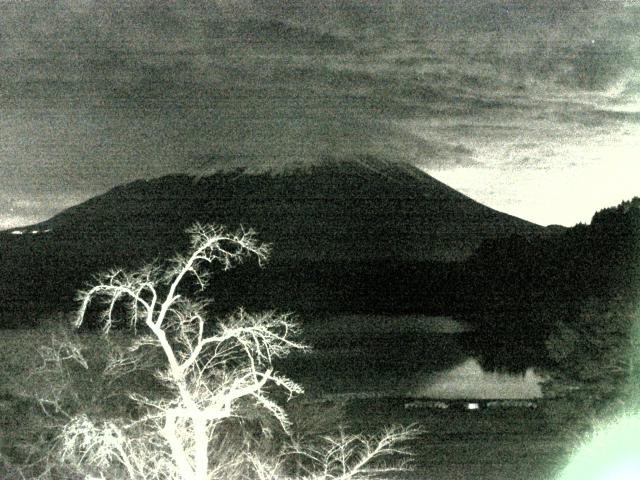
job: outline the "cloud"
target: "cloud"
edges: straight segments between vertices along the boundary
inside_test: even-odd
[[[6,191],[37,192],[44,188],[70,193],[83,190],[87,196],[135,178],[220,166],[276,166],[289,161],[312,161],[322,155],[339,156],[369,154],[416,163],[427,170],[489,165],[497,160],[503,146],[530,142],[522,132],[530,132],[542,146],[559,141],[552,126],[566,125],[585,131],[638,121],[632,112],[623,117],[606,109],[617,102],[633,102],[638,92],[640,9],[615,2],[464,0],[325,0],[187,1],[45,0],[0,3],[0,86],[3,138],[0,148],[0,171]],[[523,151],[521,165],[535,168],[545,160]],[[602,94],[605,101],[590,106],[580,98],[584,93]],[[497,155],[483,156],[488,144]]]
[[[0,230],[33,224],[50,217],[57,213],[61,208],[69,207],[78,203],[82,197],[82,194],[75,195],[43,192],[37,193],[30,192],[26,193],[14,192],[10,194],[6,193],[0,194]]]

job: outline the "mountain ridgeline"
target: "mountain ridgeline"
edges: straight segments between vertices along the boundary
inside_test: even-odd
[[[118,246],[152,242],[174,246],[182,235],[154,239],[148,238],[168,230],[182,231],[195,221],[222,224],[232,229],[241,225],[258,230],[261,239],[273,244],[273,261],[308,260],[354,260],[386,258],[396,260],[460,260],[469,256],[484,240],[516,234],[530,235],[542,232],[542,227],[491,209],[459,193],[413,166],[365,158],[351,161],[326,160],[319,164],[293,166],[279,171],[248,172],[242,169],[216,173],[206,177],[172,176],[124,185],[70,209],[37,226],[41,230],[49,229],[66,237],[118,235]],[[143,239],[135,236],[142,230],[147,232]]]
[[[436,288],[447,274],[446,264],[467,259],[483,242],[511,235],[534,236],[545,235],[542,227],[496,211],[470,199],[410,165],[363,158],[342,161],[329,159],[318,164],[292,166],[278,172],[220,171],[204,177],[176,175],[122,185],[67,210],[40,224],[0,233],[0,287],[4,311],[15,314],[31,306],[37,309],[71,307],[74,292],[97,272],[114,267],[134,268],[155,258],[163,259],[187,248],[188,240],[184,230],[195,222],[221,224],[233,229],[243,226],[257,230],[260,239],[274,246],[270,263],[264,271],[248,264],[218,280],[210,292],[221,309],[235,302],[249,306],[312,310],[390,309],[407,302],[421,305],[424,291]],[[434,283],[431,289],[425,283]]]

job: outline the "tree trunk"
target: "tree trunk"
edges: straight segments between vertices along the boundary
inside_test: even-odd
[[[201,416],[193,416],[191,419],[193,424],[194,442],[194,454],[195,480],[206,480],[208,475],[208,445],[207,424],[207,420]]]

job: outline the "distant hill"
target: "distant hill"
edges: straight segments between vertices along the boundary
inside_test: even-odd
[[[640,199],[636,197],[616,206],[603,209],[595,213],[589,225],[579,224],[546,237],[528,238],[516,235],[486,242],[466,261],[456,282],[456,298],[452,303],[462,307],[461,314],[465,320],[478,326],[474,340],[487,368],[522,368],[540,361],[548,361],[546,342],[553,330],[570,324],[582,335],[593,336],[593,343],[575,343],[576,347],[597,352],[608,342],[619,342],[622,349],[624,337],[602,338],[604,330],[615,336],[625,331],[614,333],[621,320],[624,327],[628,319],[636,319],[640,304]],[[524,348],[529,348],[532,356],[527,359]],[[593,362],[601,360],[595,352]],[[562,339],[570,344],[570,335]]]
[[[334,265],[357,263],[387,263],[410,264],[464,260],[486,240],[513,235],[536,236],[545,234],[544,228],[484,206],[440,182],[413,166],[364,157],[347,160],[327,159],[319,164],[290,166],[280,171],[222,171],[203,177],[180,175],[138,181],[120,186],[65,211],[44,222],[12,231],[0,232],[0,293],[6,305],[18,307],[28,299],[45,303],[71,298],[73,292],[90,274],[115,266],[131,267],[156,257],[163,258],[187,247],[184,229],[195,221],[220,223],[233,229],[241,225],[258,230],[260,239],[273,243],[272,264],[294,266],[298,263],[330,263]]]
[[[639,298],[638,289],[640,282],[640,198],[636,197],[617,206],[603,209],[595,213],[589,225],[579,224],[545,237],[528,238],[515,235],[486,242],[467,260],[467,276],[470,282],[467,293],[468,297],[475,296],[477,305],[484,304],[485,308],[512,311],[516,308],[529,308],[538,303],[562,303],[581,301],[587,298]]]

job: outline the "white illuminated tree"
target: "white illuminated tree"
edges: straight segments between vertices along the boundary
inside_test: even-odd
[[[176,255],[166,267],[154,262],[134,272],[114,270],[97,277],[95,285],[80,293],[81,306],[76,323],[77,328],[87,320],[92,302],[101,300],[100,321],[105,335],[124,325],[134,329],[130,344],[109,359],[105,372],[115,378],[136,371],[150,371],[169,393],[155,397],[132,391],[128,396],[140,409],[132,418],[93,419],[86,413],[77,414],[65,425],[60,436],[59,460],[86,475],[103,478],[204,480],[214,478],[246,478],[247,465],[253,478],[286,478],[282,464],[291,455],[306,456],[312,466],[297,474],[305,478],[367,478],[405,467],[404,463],[372,467],[375,461],[404,451],[397,446],[417,434],[411,427],[387,430],[379,437],[346,436],[324,438],[324,448],[307,449],[295,443],[271,458],[264,458],[251,451],[238,451],[238,445],[226,446],[216,439],[228,419],[244,418],[248,404],[288,432],[291,425],[283,407],[274,400],[274,392],[285,392],[288,398],[303,391],[299,385],[274,370],[273,359],[308,348],[297,340],[298,326],[289,316],[271,312],[252,314],[240,309],[210,327],[207,323],[207,302],[187,299],[186,280],[192,280],[203,290],[209,282],[208,266],[217,262],[225,271],[252,255],[261,263],[267,259],[269,247],[258,242],[253,231],[227,232],[223,227],[195,225],[187,231],[192,236],[189,256]],[[149,367],[150,351],[161,352],[162,366]]]

